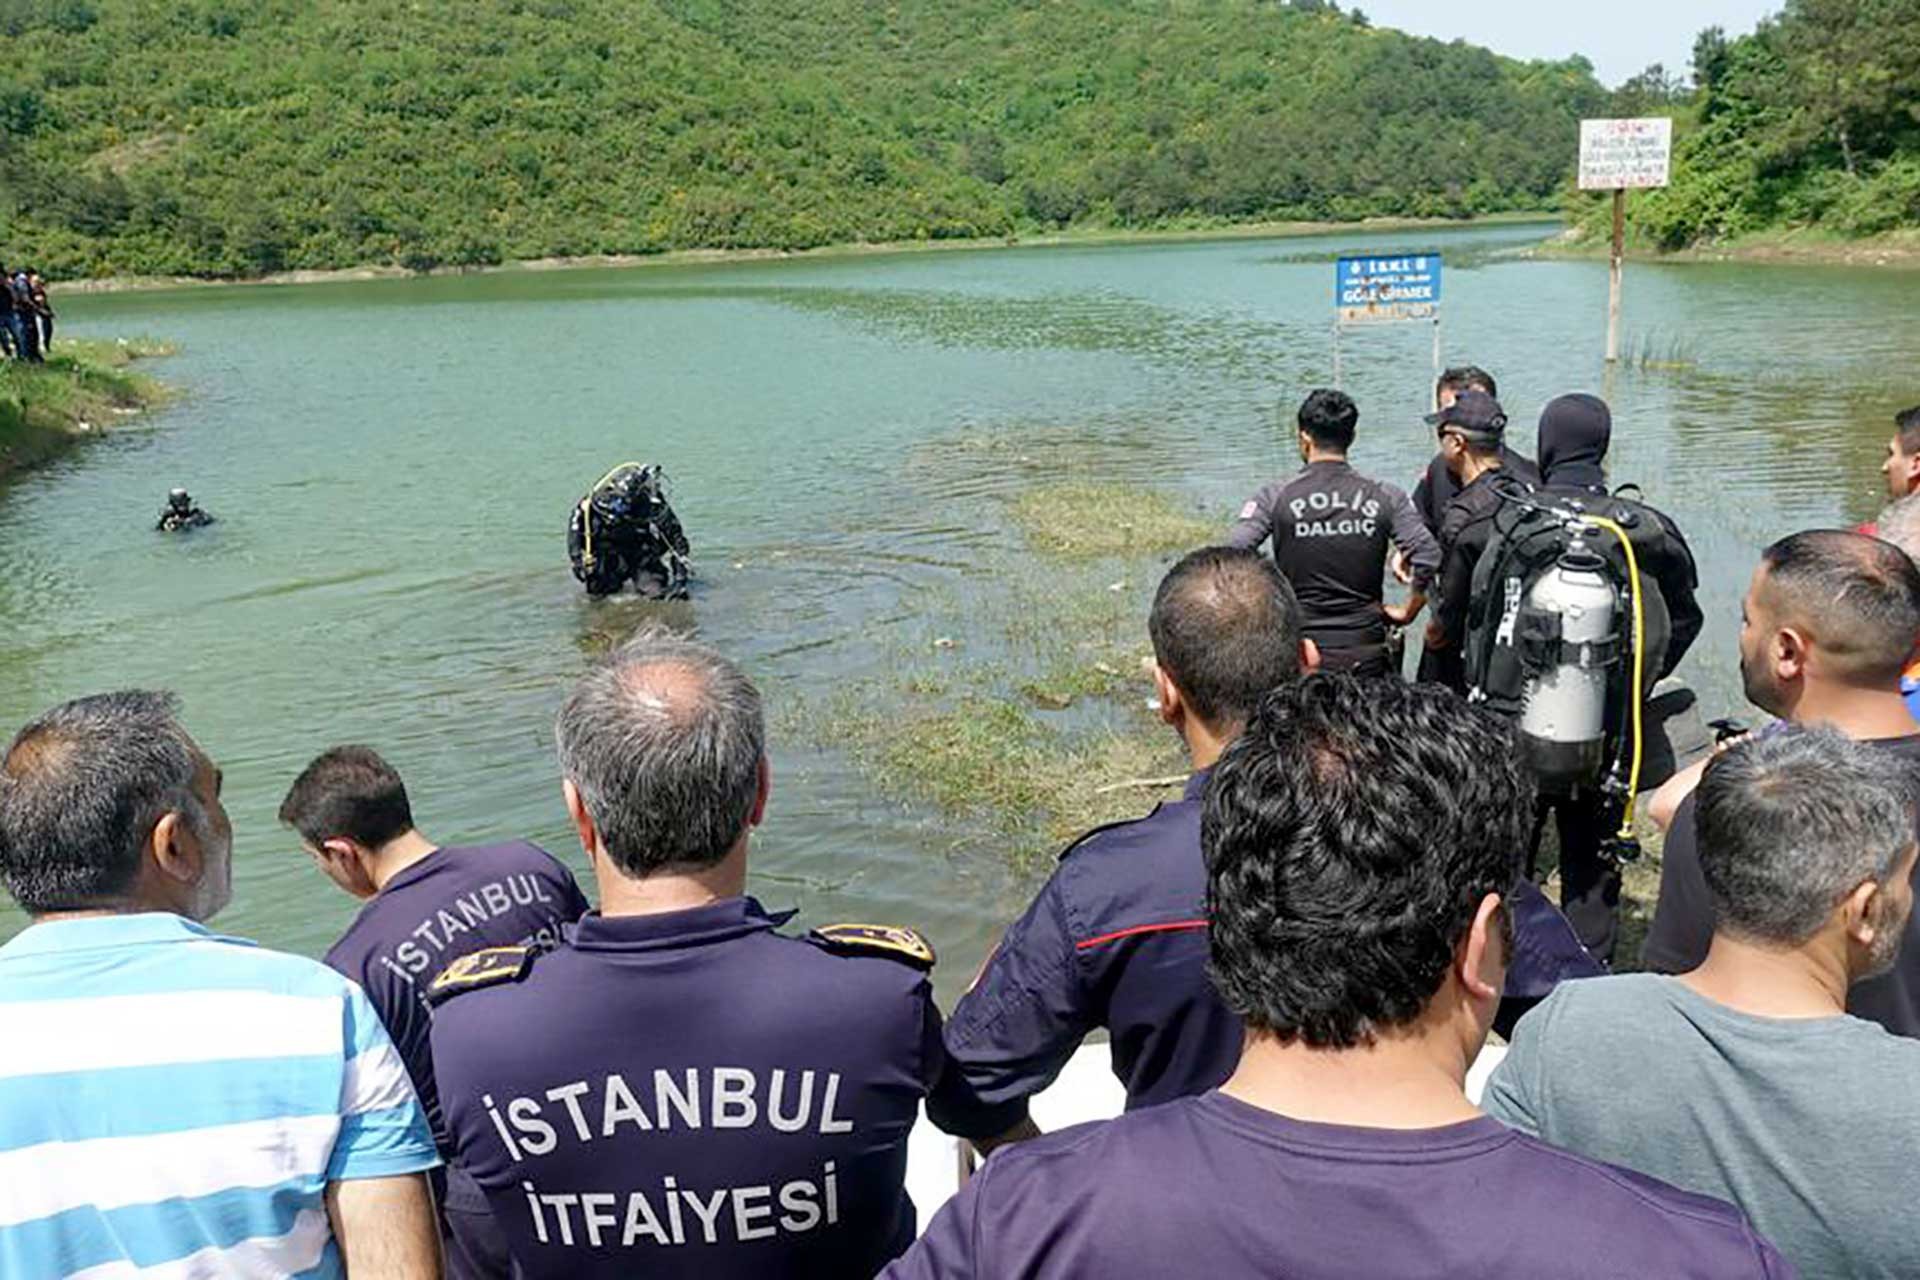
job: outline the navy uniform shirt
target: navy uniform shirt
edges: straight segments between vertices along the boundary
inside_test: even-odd
[[[1697,792],[1687,796],[1676,811],[1663,846],[1661,880],[1656,907],[1643,948],[1642,963],[1648,970],[1671,975],[1696,969],[1706,956],[1713,932],[1713,902],[1699,860],[1696,824]],[[1883,975],[1854,984],[1848,991],[1847,1012],[1878,1023],[1893,1034],[1920,1038],[1920,910],[1909,915],[1895,966]],[[1901,738],[1866,740],[1867,745],[1907,761],[1920,762],[1920,734]],[[1920,872],[1915,873],[1915,890],[1920,893]]]
[[[1207,1280],[1399,1280],[1474,1277],[1480,1280],[1595,1280],[1650,1276],[1665,1280],[1776,1280],[1796,1274],[1732,1206],[1545,1145],[1484,1117],[1436,1129],[1371,1129],[1295,1121],[1214,1092],[997,1150],[884,1280],[1076,1280],[1100,1277],[1203,1277]]]
[[[1192,776],[1181,799],[1160,805],[1144,819],[1098,828],[1070,848],[1027,912],[1013,925],[947,1023],[945,1044],[958,1087],[929,1100],[929,1115],[942,1129],[972,1139],[998,1136],[1027,1116],[1027,1100],[1052,1082],[1090,1030],[1109,1030],[1114,1071],[1126,1088],[1128,1110],[1205,1092],[1226,1080],[1238,1060],[1244,1038],[1241,1022],[1218,998],[1205,972],[1210,949],[1206,915],[1207,876],[1200,841],[1201,800],[1210,770]],[[1601,973],[1564,918],[1529,882],[1521,884],[1514,905],[1515,948],[1505,991],[1508,1025],[1562,981]]]
[[[1148,817],[1096,829],[1068,849],[1026,913],[1009,930],[977,980],[954,1009],[946,1030],[947,1055],[968,1086],[968,1107],[958,1113],[930,1105],[930,1116],[943,1128],[971,1139],[997,1136],[1026,1116],[1026,1098],[1049,1085],[1091,1030],[1104,1026],[1111,1033],[1113,1070],[1126,1087],[1129,1109],[1203,1091],[1224,1081],[1237,1060],[1242,1038],[1239,1020],[1222,1005],[1207,981],[1206,874],[1200,847],[1201,798],[1209,772],[1192,776],[1180,800],[1159,805]]]
[[[1266,485],[1244,507],[1225,541],[1234,547],[1255,548],[1271,537],[1276,565],[1291,583],[1303,609],[1303,632],[1325,651],[1382,645],[1387,635],[1382,609],[1384,569],[1389,545],[1397,546],[1411,561],[1414,590],[1424,593],[1440,564],[1440,549],[1402,490],[1359,474],[1345,461],[1321,460],[1309,464],[1290,481]]]
[[[445,1154],[445,1133],[436,1096],[429,1038],[428,983],[452,961],[483,948],[531,942],[558,942],[560,927],[581,917],[590,907],[567,868],[535,844],[519,840],[491,845],[440,848],[395,875],[361,910],[350,927],[325,955],[325,964],[358,983],[365,990],[399,1051]]]
[[[908,1133],[943,1066],[939,1016],[924,969],[883,955],[844,955],[774,931],[781,922],[749,898],[730,898],[703,907],[647,916],[584,916],[557,950],[506,964],[491,984],[446,995],[437,1005],[432,1037],[442,1104],[458,1157],[485,1193],[526,1277],[870,1277],[915,1238],[916,1214],[904,1188]]]

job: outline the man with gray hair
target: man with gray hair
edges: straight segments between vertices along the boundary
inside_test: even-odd
[[[0,880],[33,923],[0,950],[0,1276],[285,1275],[421,1280],[439,1275],[438,1245],[425,1171],[440,1162],[403,1064],[362,990],[325,966],[210,932],[204,925],[231,897],[231,829],[220,799],[222,774],[177,721],[171,695],[126,690],[56,706],[18,732],[0,761]]]
[[[509,946],[473,953],[435,979],[432,1049],[443,1115],[460,1163],[486,1193],[523,1277],[868,1277],[913,1242],[917,1215],[904,1189],[907,1138],[922,1100],[944,1073],[941,1024],[927,977],[934,956],[914,931],[886,926],[827,926],[800,940],[775,932],[793,913],[770,914],[746,893],[750,837],[765,813],[770,787],[760,693],[739,669],[708,648],[652,629],[633,638],[576,683],[556,725],[564,802],[597,881],[599,909],[585,916],[554,951]]]
[[[1845,1012],[1848,987],[1891,968],[1913,905],[1915,777],[1906,763],[1827,728],[1798,728],[1742,741],[1709,764],[1696,795],[1700,866],[1711,893],[1715,925],[1705,962],[1683,976],[1623,975],[1564,985],[1520,1023],[1510,1051],[1487,1085],[1486,1111],[1547,1142],[1735,1203],[1807,1278],[1920,1276],[1920,1244],[1904,1218],[1920,1187],[1920,1111],[1902,1085],[1920,1077],[1920,1044]]]

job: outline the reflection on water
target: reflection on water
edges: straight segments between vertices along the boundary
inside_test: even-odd
[[[0,720],[13,725],[50,701],[107,686],[166,685],[182,692],[189,724],[227,768],[239,866],[232,930],[317,953],[352,913],[273,823],[280,792],[313,752],[341,739],[372,742],[403,768],[427,833],[446,842],[526,833],[575,861],[551,754],[550,721],[569,678],[643,620],[697,634],[741,658],[764,685],[776,727],[784,707],[895,673],[904,650],[927,651],[920,621],[1016,598],[1044,616],[1050,580],[1004,517],[1008,498],[1066,476],[1151,485],[1227,518],[1254,486],[1295,464],[1274,410],[1331,376],[1331,256],[1396,247],[1395,237],[1348,234],[1316,241],[1222,241],[534,274],[68,299],[61,311],[73,333],[163,335],[184,350],[160,372],[190,391],[178,408],[12,484],[0,504]],[[1634,266],[1626,281],[1630,345],[1658,363],[1603,372],[1604,265],[1513,259],[1541,228],[1419,234],[1448,255],[1444,353],[1494,369],[1517,424],[1565,390],[1603,389],[1616,405],[1615,480],[1635,480],[1687,530],[1701,562],[1708,628],[1687,668],[1714,712],[1739,704],[1732,659],[1739,596],[1759,545],[1794,528],[1857,521],[1874,511],[1878,456],[1894,410],[1920,398],[1907,278],[1863,269]],[[776,733],[774,801],[758,857],[757,890],[818,920],[838,916],[919,923],[945,952],[943,990],[960,984],[1024,893],[994,856],[935,815],[878,794],[841,752]],[[568,574],[562,538],[570,502],[611,464],[633,457],[667,464],[700,576],[692,602],[585,601]],[[1414,326],[1345,339],[1347,383],[1363,405],[1359,465],[1409,485],[1426,457],[1431,330]],[[222,522],[187,539],[154,536],[150,516],[170,485],[187,484]],[[1150,589],[1158,562],[1116,571],[1134,608]],[[1037,616],[1022,643],[1073,641]]]

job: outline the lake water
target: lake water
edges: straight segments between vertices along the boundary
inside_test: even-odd
[[[775,802],[755,856],[755,892],[815,923],[842,917],[918,924],[943,952],[943,993],[960,985],[1028,890],[990,847],[927,806],[882,791],[853,760],[782,713],[886,677],[928,617],[1020,576],[1043,592],[1054,566],[1027,553],[1006,501],[1057,473],[1152,485],[1226,521],[1254,487],[1293,462],[1275,410],[1331,377],[1331,257],[1344,250],[1442,249],[1447,255],[1444,355],[1493,368],[1521,432],[1553,393],[1603,389],[1616,407],[1615,481],[1635,480],[1688,531],[1701,564],[1708,627],[1685,669],[1716,712],[1740,707],[1733,665],[1739,598],[1759,546],[1788,531],[1865,519],[1878,507],[1877,461],[1895,409],[1920,398],[1912,277],[1868,270],[1722,265],[1632,266],[1627,281],[1628,345],[1692,367],[1602,369],[1605,265],[1508,257],[1551,228],[1504,227],[1432,233],[943,253],[76,297],[61,300],[64,333],[161,336],[182,349],[153,370],[185,392],[175,407],[14,482],[0,495],[0,720],[9,729],[54,700],[117,686],[176,688],[190,728],[225,768],[236,833],[237,894],[222,927],[316,955],[353,913],[273,819],[283,789],[312,753],[337,740],[371,741],[403,769],[424,831],[442,843],[528,834],[582,867],[561,808],[548,728],[564,687],[592,653],[655,609],[631,600],[589,604],[568,575],[562,537],[570,503],[609,466],[629,458],[664,461],[696,552],[697,598],[664,614],[735,656],[765,685],[775,724]],[[1417,325],[1346,338],[1345,381],[1363,406],[1358,465],[1409,486],[1429,453],[1430,329]],[[188,485],[222,523],[187,539],[155,536],[153,514],[173,484]],[[1159,561],[1122,574],[1125,600],[1144,603]]]

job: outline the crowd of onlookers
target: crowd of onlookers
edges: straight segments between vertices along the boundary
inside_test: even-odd
[[[56,313],[49,302],[46,283],[38,271],[26,266],[7,267],[0,264],[0,357],[36,363],[44,360],[52,345]]]
[[[1610,974],[1527,873],[1543,791],[1510,720],[1437,681],[1379,669],[1380,632],[1316,615],[1312,586],[1254,548],[1289,518],[1331,576],[1338,538],[1358,538],[1377,578],[1400,537],[1416,584],[1438,591],[1437,652],[1458,641],[1465,603],[1446,599],[1479,484],[1505,466],[1505,413],[1471,387],[1434,418],[1450,481],[1430,543],[1406,496],[1343,471],[1353,406],[1322,394],[1301,412],[1307,487],[1250,501],[1230,545],[1197,549],[1167,570],[1147,618],[1157,710],[1193,766],[1181,797],[1075,842],[950,1011],[932,999],[933,948],[907,924],[815,922],[806,934],[746,893],[757,830],[777,810],[760,690],[740,667],[697,641],[646,628],[578,678],[556,715],[559,801],[591,870],[592,893],[528,841],[446,848],[420,832],[400,772],[369,746],[330,746],[292,780],[278,816],[324,878],[366,904],[322,965],[221,936],[206,926],[232,896],[231,839],[218,763],[186,732],[170,695],[129,690],[63,702],[18,731],[0,759],[0,879],[33,922],[0,952],[0,1275],[896,1277],[1915,1277],[1920,1247],[1902,1212],[1920,1188],[1920,1119],[1903,1086],[1920,1075],[1920,929],[1913,912],[1920,731],[1903,690],[1920,641],[1920,464],[1920,412],[1900,416],[1887,470],[1894,502],[1874,529],[1791,531],[1756,557],[1736,659],[1749,700],[1776,720],[1672,776],[1656,807],[1667,832],[1645,973]],[[1089,1033],[1103,1030],[1129,1101],[1124,1117],[1043,1136],[1027,1109]],[[1604,404],[1563,396],[1542,413],[1540,492],[1603,494]],[[985,1159],[929,1224],[904,1190],[908,1135],[923,1111]],[[1511,1037],[1477,1104],[1466,1081],[1496,1025]]]

